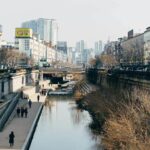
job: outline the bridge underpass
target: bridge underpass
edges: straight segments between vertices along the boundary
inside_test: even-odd
[[[84,76],[85,72],[86,71],[80,68],[68,68],[70,69],[66,68],[68,69],[64,68],[43,68],[41,69],[40,70],[40,75],[42,80],[45,79],[51,79],[53,77],[63,77],[67,79],[73,79],[77,77],[78,76]]]

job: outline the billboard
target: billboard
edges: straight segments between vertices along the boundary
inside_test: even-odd
[[[33,33],[32,34],[32,29],[28,28],[16,28],[15,31],[15,37],[18,38],[31,38]]]

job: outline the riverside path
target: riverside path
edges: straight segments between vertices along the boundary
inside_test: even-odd
[[[33,124],[34,123],[38,113],[42,107],[43,103],[41,103],[45,101],[45,96],[42,96],[40,97],[41,101],[39,102],[37,102],[37,95],[34,91],[33,88],[29,88],[26,90],[25,88],[25,93],[28,94],[30,99],[31,99],[32,103],[32,107],[29,109],[28,110],[28,117],[26,118],[18,118],[15,114],[15,116],[12,121],[10,121],[8,125],[4,128],[2,132],[0,132],[0,150],[2,150],[15,149],[13,150],[23,149],[23,148],[27,142],[29,137],[29,133],[31,132]],[[14,131],[15,136],[15,140],[13,148],[10,148],[9,143],[9,135],[11,131]],[[27,105],[28,107],[28,104]]]

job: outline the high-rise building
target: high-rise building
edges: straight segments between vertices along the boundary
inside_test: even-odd
[[[88,64],[89,56],[89,49],[84,49],[82,52],[82,62],[85,66],[86,65]]]
[[[94,50],[95,52],[95,56],[98,55],[100,55],[102,52],[102,41],[97,41],[96,43],[95,41],[95,46]]]
[[[76,43],[76,51],[80,52],[84,49],[86,48],[85,42],[86,41],[82,40]]]
[[[58,41],[57,44],[57,50],[64,51],[62,52],[67,53],[67,42],[65,41]]]
[[[31,28],[35,34],[36,32],[37,34],[37,21],[36,20],[32,20],[30,21],[29,21],[22,23],[22,27],[27,28]]]
[[[77,52],[76,50],[75,55],[75,64],[78,65],[82,65],[82,60],[80,59],[82,58],[81,54],[82,56],[81,52]]]
[[[22,27],[25,28],[30,28],[32,29],[34,34],[38,34],[40,39],[41,40],[46,42],[47,43],[51,43],[49,44],[53,47],[56,46],[58,37],[57,38],[58,34],[58,25],[55,19],[50,19],[40,18],[36,20],[33,20],[22,23]]]
[[[76,64],[81,65],[82,63],[82,53],[85,48],[86,50],[86,45],[84,40],[80,40],[82,41],[78,41],[76,44],[75,50],[76,52],[75,58],[76,62]]]
[[[67,50],[67,56],[68,58],[67,59],[69,63],[74,64],[75,64],[75,48],[73,47],[69,47]]]

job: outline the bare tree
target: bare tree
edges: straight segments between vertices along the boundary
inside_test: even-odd
[[[3,66],[1,65],[6,66],[12,68],[13,68],[18,65],[21,64],[29,64],[29,60],[31,63],[31,59],[24,53],[18,52],[20,51],[16,49],[12,49],[4,48],[6,49],[2,48],[4,49],[0,49],[0,66]]]
[[[92,58],[91,58],[89,62],[89,63],[91,66],[95,66],[96,64],[96,59]]]
[[[142,35],[140,35],[131,39],[129,39],[121,43],[123,44],[121,44],[123,51],[123,58],[122,58],[125,63],[143,63],[144,59],[144,44]]]
[[[116,65],[118,63],[113,55],[109,54],[102,54],[100,57],[100,59],[104,67],[105,66],[107,68],[111,68],[111,67]]]

